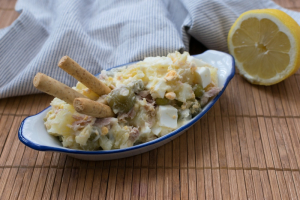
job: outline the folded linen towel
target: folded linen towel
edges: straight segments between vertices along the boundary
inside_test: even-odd
[[[286,12],[300,23],[300,14],[280,7],[271,0],[254,0],[250,1],[232,0],[122,0],[113,0],[107,1],[101,0],[54,0],[50,1],[44,0],[18,0],[15,9],[21,14],[12,25],[0,31],[0,98],[35,93],[39,92],[32,86],[32,79],[37,72],[42,72],[70,86],[74,86],[77,81],[59,68],[57,64],[61,56],[68,55],[93,74],[99,73],[103,69],[134,61],[141,60],[148,56],[161,56],[166,55],[170,52],[188,50],[190,36],[192,36],[209,48],[223,51],[227,51],[227,44],[226,40],[229,29],[238,16],[246,10],[264,8],[277,8]]]

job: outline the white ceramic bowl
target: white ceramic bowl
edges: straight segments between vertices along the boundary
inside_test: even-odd
[[[163,145],[179,136],[198,121],[202,116],[206,114],[209,110],[221,96],[228,84],[235,74],[235,67],[234,58],[230,55],[222,52],[211,50],[209,50],[201,54],[193,56],[200,59],[210,64],[218,69],[219,86],[223,88],[221,92],[203,108],[202,112],[196,116],[188,123],[174,131],[166,135],[151,141],[124,149],[108,150],[90,151],[76,150],[63,147],[59,141],[54,137],[48,134],[44,125],[43,119],[47,113],[51,108],[50,106],[36,115],[30,116],[24,119],[20,126],[18,134],[20,141],[29,147],[36,150],[43,151],[50,151],[63,153],[76,158],[86,160],[108,160],[122,158],[132,156],[146,152]],[[130,65],[130,63],[124,65]]]

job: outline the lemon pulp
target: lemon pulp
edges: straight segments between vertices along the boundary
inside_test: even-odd
[[[244,70],[252,76],[257,76],[263,79],[268,79],[274,77],[278,73],[282,72],[288,65],[290,60],[289,52],[291,47],[290,42],[286,34],[280,31],[278,27],[275,23],[268,19],[263,19],[259,20],[253,17],[246,20],[242,22],[240,28],[235,31],[232,38],[233,45],[235,46],[234,51],[236,59],[240,62],[244,64]]]
[[[283,80],[287,77],[296,72],[300,65],[299,58],[299,52],[300,42],[299,38],[300,30],[300,26],[292,18],[282,11],[274,9],[265,9],[261,10],[254,10],[243,13],[232,26],[228,36],[228,45],[230,53],[236,58],[236,65],[242,75],[249,81],[256,84],[269,85],[277,83]]]

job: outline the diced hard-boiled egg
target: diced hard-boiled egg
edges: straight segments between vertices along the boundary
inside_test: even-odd
[[[176,99],[182,102],[186,102],[189,99],[194,99],[195,97],[195,96],[192,89],[191,85],[188,84],[188,83],[184,83],[180,85],[180,89],[177,93],[176,95]]]
[[[166,105],[162,106],[162,105],[158,107],[157,113],[158,121],[159,125],[164,127],[173,128],[173,129],[177,128],[177,117],[178,119],[177,109],[174,107],[170,105]]]
[[[145,125],[141,127],[140,133],[141,135],[144,134],[148,134],[152,131],[151,130],[148,123],[145,123]]]
[[[162,128],[161,127],[157,125],[157,126],[152,127],[151,129],[153,134],[155,134],[157,137],[161,131]]]
[[[202,85],[203,89],[204,88],[211,83],[211,76],[209,68],[205,67],[197,67],[197,69],[195,71],[195,82]]]
[[[192,56],[188,56],[187,61],[191,63],[195,64],[196,67],[203,67],[207,65],[207,63],[202,61],[202,60],[196,58]]]
[[[166,81],[162,78],[158,78],[154,81],[153,81],[146,86],[147,89],[150,89],[150,92],[153,98],[164,98],[164,96],[166,92],[166,91],[171,87],[167,85]]]

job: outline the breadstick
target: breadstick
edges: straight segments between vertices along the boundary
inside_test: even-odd
[[[65,56],[59,61],[58,66],[61,68],[80,82],[90,89],[96,93],[101,96],[102,95],[107,94],[111,92],[111,89],[102,82],[100,80],[83,68],[77,63],[69,57],[67,56]]]
[[[72,105],[75,98],[86,98],[85,96],[62,83],[42,73],[37,73],[33,80],[33,83],[34,87],[35,87],[41,91],[58,98]]]
[[[91,100],[83,98],[78,98],[74,99],[73,105],[76,111],[80,113],[98,118],[114,117],[114,114],[110,107],[104,104]]]

